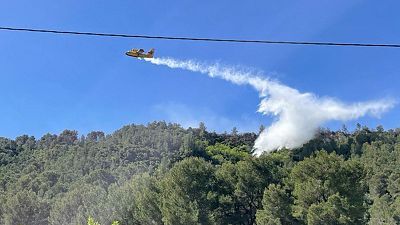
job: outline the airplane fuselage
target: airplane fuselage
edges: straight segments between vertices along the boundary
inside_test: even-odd
[[[143,49],[133,49],[127,52],[126,53],[127,56],[129,56],[137,58],[153,58],[154,54],[154,49],[152,49],[147,53],[145,53]]]

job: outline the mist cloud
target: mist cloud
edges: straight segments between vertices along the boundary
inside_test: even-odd
[[[260,134],[254,145],[256,155],[282,148],[293,148],[300,147],[305,143],[314,137],[317,130],[323,123],[333,120],[343,121],[352,120],[367,115],[378,117],[385,112],[394,106],[395,102],[389,99],[385,99],[347,104],[335,99],[326,97],[320,98],[311,93],[302,93],[295,89],[264,77],[255,71],[217,64],[209,65],[190,60],[183,61],[170,58],[154,58],[145,60],[157,65],[164,65],[174,69],[177,68],[202,73],[214,78],[220,78],[239,85],[250,85],[257,90],[262,99],[258,109],[261,114],[274,116],[275,121]]]

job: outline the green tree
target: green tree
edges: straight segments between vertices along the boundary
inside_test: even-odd
[[[216,171],[216,175],[218,187],[217,191],[218,206],[213,213],[217,219],[218,217],[217,224],[255,224],[256,211],[262,207],[261,202],[264,190],[269,184],[277,182],[281,172],[281,165],[283,165],[282,160],[274,155],[267,155],[259,158],[248,158],[235,164],[229,162],[224,164]]]
[[[32,192],[24,190],[19,192],[12,196],[9,196],[4,207],[3,221],[5,225],[24,224],[41,225],[47,223],[49,212],[49,204],[36,196],[36,194]]]
[[[293,200],[290,194],[290,190],[286,189],[279,184],[271,184],[265,190],[262,202],[263,209],[258,210],[256,216],[256,220],[258,225],[270,225],[275,224],[286,225],[295,224],[296,222],[291,215]]]
[[[369,224],[373,225],[378,224],[391,225],[395,225],[399,224],[400,220],[396,220],[395,216],[397,218],[400,214],[398,214],[400,211],[396,211],[396,209],[392,206],[391,201],[392,201],[390,196],[386,194],[385,195],[375,198],[373,204],[369,210],[370,214],[370,217]]]
[[[325,201],[311,205],[308,211],[307,219],[308,221],[308,225],[324,225],[357,224],[362,224],[361,221],[356,221],[352,218],[350,218],[351,214],[351,206],[346,199],[336,194],[330,196],[326,202]]]
[[[246,158],[250,156],[250,155],[246,147],[247,146],[237,147],[230,147],[230,146],[219,143],[216,144],[211,146],[207,146],[206,148],[206,152],[209,157],[216,163],[221,164],[228,161],[235,163]]]
[[[111,216],[110,208],[106,207],[105,203],[107,202],[107,194],[105,190],[100,187],[89,185],[81,185],[83,186],[78,186],[61,198],[56,201],[51,211],[49,220],[51,224],[82,224],[86,223],[87,218],[92,215],[100,220],[101,223],[110,223],[112,219]]]
[[[233,127],[231,133],[232,136],[237,136],[238,134],[238,129],[235,127]]]
[[[342,217],[348,217],[352,224],[363,224],[366,212],[365,204],[365,196],[366,188],[363,184],[363,179],[364,175],[362,165],[354,161],[346,161],[341,157],[333,153],[329,154],[324,151],[320,151],[313,156],[298,163],[291,172],[290,176],[292,184],[294,188],[293,192],[294,200],[294,216],[300,220],[311,222],[309,220],[310,207],[314,204],[312,213],[321,209],[334,207],[336,202],[337,198],[333,198],[331,201],[336,200],[332,203],[329,202],[329,198],[334,195],[338,195],[340,200],[345,199],[349,205],[348,210],[342,211],[335,209],[340,211],[340,213],[345,213]]]
[[[87,225],[100,225],[100,223],[96,222],[90,215],[87,221]],[[119,225],[119,221],[114,221],[110,224],[113,225]]]
[[[199,125],[199,129],[198,127],[199,131],[199,135],[202,139],[204,137],[207,131],[205,130],[207,129],[204,123],[205,122],[200,122]]]
[[[187,158],[182,161],[177,163],[169,172],[164,179],[162,183],[161,207],[161,211],[163,218],[163,222],[168,225],[189,224],[208,224],[212,223],[212,218],[210,218],[210,212],[212,211],[213,201],[211,192],[214,187],[214,169],[211,164],[199,158]]]

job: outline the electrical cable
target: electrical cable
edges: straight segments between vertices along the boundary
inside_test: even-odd
[[[284,41],[262,40],[234,39],[205,38],[184,37],[164,36],[137,35],[125,34],[103,33],[88,32],[66,31],[58,30],[38,29],[24,28],[4,27],[0,27],[0,30],[2,30],[28,32],[49,33],[58,34],[76,35],[97,36],[110,37],[131,38],[154,39],[174,40],[187,41],[196,41],[219,42],[246,43],[271,44],[301,45],[333,46],[361,47],[377,47],[396,48],[400,48],[400,44],[387,44],[365,43],[351,43],[329,42],[318,42],[296,41]]]

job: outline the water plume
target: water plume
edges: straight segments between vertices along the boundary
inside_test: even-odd
[[[311,93],[302,93],[295,89],[265,77],[258,72],[253,71],[231,66],[226,66],[218,64],[203,64],[193,60],[178,60],[171,58],[154,58],[145,60],[154,64],[167,66],[173,69],[177,68],[205,74],[213,78],[220,78],[239,85],[249,85],[258,91],[261,101],[257,111],[265,115],[270,115],[275,118],[274,122],[261,133],[255,142],[255,155],[259,155],[265,152],[269,152],[277,149],[288,148],[290,149],[300,147],[309,140],[313,138],[318,128],[326,122],[334,120],[341,121],[353,120],[361,117],[367,115],[378,117],[385,112],[394,106],[395,102],[390,99],[385,99],[347,104],[329,97],[318,97]]]

